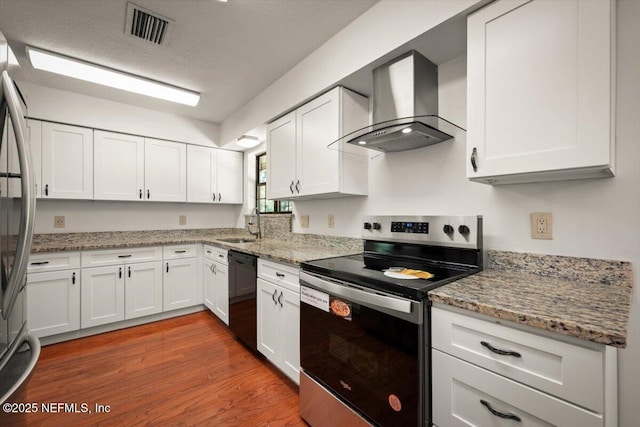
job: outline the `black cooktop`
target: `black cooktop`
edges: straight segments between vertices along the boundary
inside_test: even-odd
[[[481,270],[478,266],[438,260],[428,260],[409,257],[391,256],[386,254],[372,253],[365,253],[357,255],[336,257],[310,261],[302,263],[301,267],[303,271],[346,282],[359,286],[376,290],[416,300],[424,300],[427,296],[427,292],[438,287]],[[392,267],[401,267],[425,271],[435,275],[429,279],[400,279],[387,276],[383,271]]]

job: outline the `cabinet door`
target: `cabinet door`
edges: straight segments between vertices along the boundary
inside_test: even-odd
[[[268,125],[267,132],[267,198],[274,199],[290,198],[294,197],[295,186],[296,152],[296,113],[294,111]]]
[[[225,150],[217,150],[216,173],[217,201],[221,203],[232,204],[243,204],[243,153]]]
[[[280,295],[277,300],[280,307],[281,343],[280,347],[281,353],[281,364],[280,369],[297,384],[299,384],[300,364],[300,294],[280,287]]]
[[[551,179],[565,170],[567,177],[580,177],[579,172],[591,167],[593,177],[611,175],[613,160],[611,148],[613,143],[611,115],[612,99],[612,61],[611,38],[612,3],[608,1],[569,1],[520,0],[516,1],[497,1],[468,17],[468,92],[467,101],[468,109],[467,160],[475,154],[477,170],[467,161],[467,178],[493,183],[479,178],[495,176],[494,182],[531,182]],[[516,178],[529,173],[529,178]]]
[[[258,278],[257,281],[257,346],[259,351],[278,367],[280,326],[279,317],[280,312],[277,300],[279,293],[275,285]]]
[[[125,302],[124,304],[125,290],[124,265],[115,266],[99,267],[82,269],[81,294],[81,328],[87,328],[124,320]]]
[[[125,319],[130,319],[158,313],[162,312],[163,305],[162,262],[160,261],[144,263],[125,265],[126,274],[125,285]]]
[[[211,312],[215,314],[215,310],[216,302],[215,300],[216,296],[215,288],[216,284],[216,276],[214,270],[214,265],[215,263],[211,260],[205,258],[203,264],[203,303]]]
[[[43,193],[42,197],[47,198],[76,199],[93,199],[93,129],[52,123],[42,122],[42,179]]]
[[[101,200],[142,200],[144,185],[144,138],[130,135],[99,131],[95,130],[94,135],[94,198]]]
[[[182,202],[186,201],[186,144],[145,138],[145,178],[146,192],[145,196],[147,200],[156,201],[175,201]]]
[[[216,150],[212,148],[192,145],[188,145],[187,150],[187,202],[212,203],[216,201],[218,196],[216,193],[215,182],[216,179],[215,174]]]
[[[41,168],[42,162],[41,158],[42,142],[42,122],[38,120],[27,119],[26,124],[27,134],[35,180],[36,197],[41,197]],[[20,169],[15,138],[9,119],[7,119],[6,132],[6,146],[3,142],[3,147],[8,147],[9,158],[8,161],[8,171],[11,173],[20,173]],[[8,191],[9,197],[21,197],[21,181],[18,179],[8,179]],[[7,150],[0,150],[1,159],[5,157]],[[2,194],[6,194],[3,189]]]
[[[339,191],[340,178],[339,157],[339,151],[327,148],[329,144],[338,139],[340,126],[340,96],[339,87],[308,103],[296,110],[297,116],[296,132],[297,136],[296,157],[296,181],[301,195],[305,196]]]
[[[41,337],[73,331],[80,329],[80,269],[29,274],[27,278],[26,292],[27,306],[27,319],[30,332],[36,336]]]
[[[229,301],[228,266],[220,263],[214,262],[214,275],[215,279],[214,290],[215,296],[214,301],[215,303],[214,308],[214,312],[225,324],[229,325]]]
[[[163,284],[164,288],[163,297],[163,310],[168,311],[193,306],[202,303],[202,286],[198,282],[197,263],[195,258],[188,258],[186,259],[176,259],[163,262],[164,276]]]

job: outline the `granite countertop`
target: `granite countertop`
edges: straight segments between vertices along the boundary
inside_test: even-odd
[[[457,307],[481,314],[595,342],[622,348],[626,347],[627,327],[631,300],[632,278],[631,264],[626,262],[496,251],[487,251],[488,269],[431,291],[428,296],[431,301]]]
[[[360,239],[288,233],[280,235],[276,238],[269,238],[257,240],[247,243],[233,243],[225,242],[219,239],[238,238],[250,239],[254,238],[243,229],[229,228],[214,229],[133,231],[129,232],[97,232],[75,233],[40,234],[34,235],[31,253],[92,250],[182,244],[204,243],[223,248],[236,250],[275,261],[298,265],[307,260],[362,253],[362,243]]]

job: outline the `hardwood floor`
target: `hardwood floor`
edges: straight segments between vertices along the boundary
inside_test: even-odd
[[[298,413],[298,387],[265,360],[251,353],[235,340],[224,324],[207,311],[195,314],[86,338],[44,347],[39,362],[27,387],[17,395],[10,398],[10,402],[37,403],[38,413],[16,415],[0,412],[0,426],[84,426],[89,425],[110,426],[159,425],[272,426],[306,426]],[[42,404],[58,403],[77,404],[77,413],[66,411],[63,406],[53,405],[60,413],[42,413]],[[96,413],[95,404],[109,405],[110,413]],[[93,413],[83,413],[83,403]]]

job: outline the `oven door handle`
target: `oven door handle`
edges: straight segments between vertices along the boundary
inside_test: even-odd
[[[358,304],[373,305],[390,311],[394,311],[407,314],[416,314],[416,308],[420,306],[419,302],[391,296],[387,296],[361,290],[329,281],[301,271],[299,279],[302,285],[307,284],[315,288],[329,293],[333,295],[340,296],[346,298],[350,301]]]

